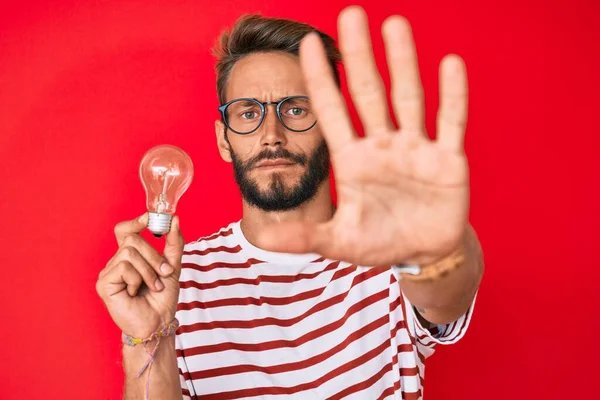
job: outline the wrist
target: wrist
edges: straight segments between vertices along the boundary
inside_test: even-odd
[[[452,250],[443,256],[432,258],[432,260],[418,264],[399,264],[394,266],[398,271],[403,279],[418,282],[429,282],[438,280],[443,278],[452,272],[462,267],[466,261],[467,245],[469,233],[467,231],[456,247]]]
[[[159,313],[147,315],[141,318],[137,318],[130,323],[118,324],[121,329],[122,334],[132,337],[144,339],[148,338],[163,328],[167,326],[175,320],[175,312],[171,313],[164,312],[166,313]]]
[[[152,393],[149,399],[181,399],[181,394],[178,375],[176,349],[174,337],[165,337],[161,339],[159,347],[152,360],[152,365],[151,370],[142,371],[149,361],[149,353],[155,346],[156,342],[150,344],[146,349],[141,345],[133,347],[123,345],[123,366],[125,377],[125,392],[124,399],[133,400],[145,399],[148,393]]]
[[[451,251],[446,253],[446,255],[441,257],[432,257],[430,262],[425,262],[420,264],[410,265],[403,264],[394,266],[398,271],[402,278],[406,278],[407,281],[424,282],[436,281],[445,277],[450,274],[466,269],[470,270],[473,265],[474,273],[479,273],[479,266],[482,253],[477,234],[473,227],[469,224],[465,230],[463,235],[457,246]]]
[[[122,343],[122,353],[125,358],[132,361],[138,360],[142,364],[147,362],[149,353],[159,344],[160,351],[155,352],[157,356],[162,353],[166,352],[171,347],[175,348],[175,336],[170,336],[168,337],[160,337],[160,343],[158,338],[155,338],[143,344],[132,346]]]
[[[122,332],[122,341],[126,346],[146,345],[154,341],[159,342],[161,337],[175,336],[176,331],[179,327],[179,322],[177,318],[173,318],[167,323],[163,323],[161,327],[148,335],[138,337],[130,335],[125,332]]]
[[[400,269],[400,273],[403,279],[420,282],[426,282],[433,281],[444,278],[453,271],[459,268],[464,264],[465,258],[464,248],[460,247],[448,255],[434,262],[420,265],[394,266]]]
[[[126,377],[126,383],[130,396],[125,398],[138,398],[143,397],[148,400],[148,394],[151,383],[157,381],[156,386],[165,386],[164,382],[169,382],[166,386],[172,389],[177,387],[174,373],[177,369],[175,343],[176,330],[179,325],[178,320],[175,319],[155,332],[147,338],[135,338],[122,333],[123,349],[123,365]],[[139,378],[145,375],[145,380]],[[154,378],[150,379],[152,374]]]

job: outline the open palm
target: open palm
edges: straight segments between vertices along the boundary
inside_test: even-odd
[[[388,265],[396,263],[424,263],[442,257],[452,251],[460,242],[467,228],[469,204],[469,181],[468,166],[463,147],[464,134],[467,116],[467,81],[464,63],[457,55],[445,56],[440,66],[440,105],[437,122],[437,138],[431,141],[425,129],[423,93],[414,43],[409,23],[400,16],[390,17],[384,24],[382,30],[392,84],[391,99],[400,130],[393,125],[387,105],[386,92],[374,60],[366,15],[359,7],[349,7],[340,14],[339,23],[340,48],[347,73],[350,92],[365,130],[364,139],[357,136],[350,120],[343,97],[336,85],[321,42],[316,35],[308,35],[301,44],[300,58],[312,104],[331,153],[338,197],[338,207],[332,220],[320,224],[299,222],[282,224],[265,231],[260,243],[271,250],[290,252],[315,252],[332,259],[339,259],[362,265]]]

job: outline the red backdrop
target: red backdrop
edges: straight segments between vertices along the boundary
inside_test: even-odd
[[[2,2],[0,14],[0,221],[2,283],[0,287],[0,399],[118,399],[122,388],[119,335],[94,290],[97,275],[117,248],[111,231],[115,223],[144,212],[144,193],[137,174],[138,163],[149,146],[168,142],[184,148],[196,163],[196,178],[179,205],[183,235],[191,241],[241,216],[240,201],[229,165],[219,160],[212,122],[217,116],[213,64],[209,49],[220,30],[246,11],[303,20],[335,35],[336,16],[347,1],[306,0],[298,2],[268,0],[242,1],[40,1]],[[427,399],[589,399],[599,392],[592,383],[599,353],[596,334],[600,329],[598,318],[598,190],[598,123],[599,55],[598,3],[591,1],[527,1],[432,0],[426,1],[362,2],[370,16],[379,64],[385,67],[379,25],[391,12],[406,15],[413,24],[427,97],[428,125],[433,128],[437,101],[437,65],[444,53],[457,52],[466,59],[470,82],[470,115],[466,146],[472,170],[472,220],[481,235],[488,267],[470,330],[461,343],[439,349],[428,364],[425,393]]]

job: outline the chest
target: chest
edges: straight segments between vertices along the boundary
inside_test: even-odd
[[[281,267],[276,274],[268,268],[249,268],[243,271],[220,271],[219,276],[207,274],[196,274],[195,285],[181,289],[178,316],[181,325],[195,335],[183,335],[181,339],[190,341],[189,346],[220,346],[231,350],[256,351],[264,354],[267,349],[282,348],[301,353],[310,345],[326,348],[334,345],[353,335],[360,335],[367,325],[368,329],[376,325],[382,327],[389,322],[389,273],[383,270],[357,267],[339,262],[337,265],[326,265],[317,270],[306,268],[290,274]]]

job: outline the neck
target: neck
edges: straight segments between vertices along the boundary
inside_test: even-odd
[[[243,217],[241,223],[241,228],[246,239],[255,246],[257,244],[255,239],[260,231],[271,224],[276,224],[288,222],[313,222],[318,223],[327,221],[332,218],[334,211],[334,207],[332,202],[330,184],[329,179],[326,179],[320,186],[314,197],[293,210],[279,211],[265,211],[249,204],[243,199]]]

